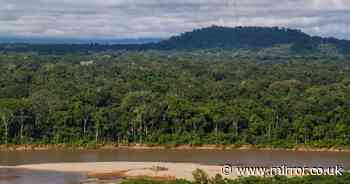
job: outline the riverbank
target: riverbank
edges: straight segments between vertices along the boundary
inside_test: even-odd
[[[0,170],[12,170],[7,177],[6,173],[2,178],[0,176],[0,182],[11,183],[16,179],[24,177],[21,175],[16,175],[16,170],[25,170],[29,173],[43,173],[38,177],[43,177],[45,173],[56,173],[55,177],[64,177],[72,174],[79,177],[71,183],[91,184],[122,183],[126,184],[130,182],[136,184],[132,181],[141,181],[136,183],[144,183],[145,179],[150,183],[167,184],[174,183],[179,183],[179,179],[184,179],[188,181],[187,184],[192,183],[200,183],[197,181],[208,181],[208,178],[213,184],[224,183],[222,181],[233,181],[228,183],[232,183],[235,179],[234,183],[257,183],[259,180],[262,183],[317,183],[343,183],[350,180],[350,176],[347,172],[340,176],[320,176],[288,177],[276,177],[278,178],[262,177],[258,178],[252,177],[240,177],[232,172],[229,176],[224,176],[229,180],[221,180],[224,178],[218,177],[212,178],[217,174],[221,174],[222,170],[222,166],[204,165],[199,164],[183,163],[147,162],[93,162],[91,163],[66,163],[44,164],[24,165],[9,167],[0,166]],[[46,177],[46,180],[29,178],[30,181],[36,181],[36,183],[49,183]],[[193,178],[193,170],[199,177]],[[196,170],[197,169],[203,170],[203,172]],[[56,179],[51,177],[54,181]]]
[[[292,148],[280,148],[264,146],[250,145],[160,145],[138,144],[100,144],[84,146],[79,145],[59,144],[45,144],[47,145],[39,144],[29,144],[27,145],[0,145],[0,151],[16,151],[53,150],[110,150],[125,149],[129,149],[150,150],[148,149],[161,150],[167,149],[176,150],[254,150],[277,151],[292,151],[315,152],[350,152],[350,147],[338,147],[322,148],[314,147],[303,145],[296,146]]]
[[[9,167],[0,167],[0,168],[25,169],[39,171],[67,172],[79,173],[89,178],[107,179],[116,178],[145,178],[167,180],[183,179],[192,180],[192,172],[197,169],[200,169],[204,171],[210,176],[214,176],[217,174],[221,174],[222,166],[210,165],[205,165],[190,163],[176,163],[154,162],[94,162],[90,163],[58,163],[42,164],[24,165]],[[235,174],[228,177],[231,178],[236,178]]]
[[[210,165],[191,163],[158,162],[129,162],[96,162],[74,163],[58,163],[36,164],[21,165],[9,167],[0,166],[0,169],[4,168],[17,169],[24,169],[34,171],[48,171],[52,172],[75,173],[81,174],[85,178],[89,179],[106,180],[133,178],[146,178],[156,180],[167,180],[184,179],[193,181],[193,171],[199,169],[203,171],[211,178],[219,174],[228,179],[235,179],[239,178],[239,173],[235,171],[235,166]],[[299,174],[296,175],[292,174],[291,176],[303,176]],[[227,175],[223,174],[224,171]]]

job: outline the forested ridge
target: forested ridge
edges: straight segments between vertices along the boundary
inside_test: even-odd
[[[193,49],[224,48],[240,48],[260,50],[264,48],[288,48],[284,54],[289,54],[293,55],[298,54],[318,54],[322,53],[328,55],[350,54],[350,41],[346,40],[341,40],[334,38],[325,38],[317,36],[311,36],[299,30],[280,27],[230,27],[212,26],[207,28],[197,29],[190,32],[186,32],[163,41],[158,44],[159,48],[176,49]]]
[[[56,55],[40,55],[24,53],[4,53],[0,55],[0,143],[29,144],[34,143],[75,143],[80,144],[109,142],[118,143],[179,144],[249,144],[287,147],[302,144],[318,147],[345,146],[350,145],[350,63],[348,57],[262,57],[257,54],[245,56],[228,51],[208,50],[198,50],[189,52],[183,51],[108,52],[85,55],[74,54]]]
[[[276,53],[277,52],[281,55],[325,55],[327,56],[350,55],[350,41],[346,40],[341,40],[334,38],[326,38],[315,36],[311,36],[299,30],[276,27],[228,27],[212,26],[183,33],[160,41],[156,43],[130,44],[99,44],[95,43],[87,44],[37,44],[19,43],[15,44],[7,43],[0,44],[0,52],[32,52],[42,54],[58,54],[63,55],[67,53],[72,53],[89,54],[95,52],[115,50],[141,51],[150,50],[174,50],[205,49],[243,49],[255,52],[257,51],[272,50]]]

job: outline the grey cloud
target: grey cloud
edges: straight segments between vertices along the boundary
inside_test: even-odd
[[[350,1],[344,0],[221,0],[98,0],[0,0],[0,35],[71,37],[129,38],[146,37],[167,37],[180,32],[189,31],[195,28],[213,25],[240,26],[286,26],[300,29],[314,35],[329,36],[336,36],[350,39],[350,18]]]

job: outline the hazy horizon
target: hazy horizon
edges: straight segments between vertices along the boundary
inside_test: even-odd
[[[189,1],[181,0],[150,0],[146,2],[134,0],[107,0],[103,1],[93,0],[77,0],[73,1],[61,0],[29,0],[25,1],[15,0],[11,1],[5,0],[0,0],[0,38],[27,38],[38,39],[42,38],[63,39],[71,38],[78,39],[129,39],[152,38],[166,38],[180,33],[214,25],[233,27],[238,26],[263,26],[271,27],[275,26],[299,29],[306,33],[314,36],[333,37],[341,39],[350,39],[350,22],[348,18],[350,14],[350,1],[340,0],[297,0],[293,1],[285,0],[280,1],[266,0],[248,0],[244,1],[232,0],[193,0]]]
[[[11,43],[40,44],[108,44],[140,44],[153,43],[157,43],[163,40],[166,40],[174,36],[179,36],[185,32],[181,32],[170,36],[161,38],[162,37],[151,37],[129,38],[114,38],[102,37],[104,38],[98,37],[58,37],[42,37],[20,36],[12,36],[8,37],[0,36],[0,44],[6,43],[11,44]],[[344,38],[339,38],[332,36],[312,35],[308,34],[311,36],[319,36],[325,38],[335,38],[341,40],[345,40],[349,41],[350,39]],[[274,27],[252,26],[236,26],[239,27],[251,27],[270,28]],[[286,27],[277,27],[282,29],[283,28],[302,31],[303,33],[303,30]],[[189,31],[190,32],[203,28],[195,28]],[[221,26],[219,27],[231,28],[235,28],[237,27]],[[208,28],[219,25],[212,25],[204,28]]]

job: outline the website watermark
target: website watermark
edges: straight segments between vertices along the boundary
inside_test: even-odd
[[[222,174],[226,175],[227,176],[231,175],[240,176],[306,176],[310,175],[315,176],[340,176],[344,174],[344,170],[341,166],[327,167],[289,167],[285,165],[276,167],[242,167],[234,166],[231,164],[225,164],[222,168]]]

